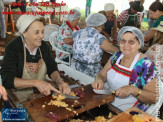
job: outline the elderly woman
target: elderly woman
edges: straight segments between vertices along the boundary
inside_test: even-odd
[[[156,89],[157,83],[157,79],[156,68],[153,62],[145,55],[139,52],[139,49],[143,47],[144,45],[144,36],[142,32],[138,29],[136,27],[126,26],[121,29],[118,34],[118,38],[117,39],[120,45],[120,52],[116,52],[110,59],[106,65],[100,73],[96,76],[95,80],[92,84],[93,89],[102,89],[105,81],[107,81],[108,84],[111,91],[115,91],[115,96],[116,94],[115,101],[111,103],[117,107],[121,110],[124,111],[134,106],[135,106],[144,111],[148,109],[150,104],[154,104],[157,100],[156,95],[158,95],[157,88]]]
[[[154,2],[150,5],[149,10],[150,17],[151,17],[156,20],[153,24],[152,27],[149,31],[147,35],[145,35],[144,41],[147,42],[149,42],[150,40],[149,46],[151,46],[152,42],[151,40],[154,36],[156,32],[156,30],[152,29],[152,28],[156,28],[160,23],[160,21],[163,21],[163,4],[160,2],[156,2],[158,1]]]
[[[102,32],[109,40],[111,36],[115,41],[117,37],[117,19],[115,14],[114,13],[115,8],[113,3],[107,3],[106,5],[105,3],[104,10],[105,11],[104,14],[106,16],[107,20],[105,24],[104,23],[104,28]]]
[[[72,34],[73,32],[79,30],[79,27],[77,26],[80,19],[81,14],[78,10],[74,9],[70,10],[70,11],[67,18],[69,20],[64,23],[63,24],[60,28],[58,32],[58,39],[57,37],[58,43],[58,48],[62,49],[61,50],[69,52],[71,55],[72,53],[72,47],[73,43]],[[65,54],[65,55],[61,53],[60,53],[57,55],[59,59],[63,60],[68,62],[69,60],[68,55]]]
[[[3,84],[6,89],[16,89],[16,94],[19,100],[22,101],[29,97],[32,92],[33,94],[33,87],[37,88],[40,92],[41,94],[48,95],[53,91],[58,93],[62,92],[68,94],[69,94],[70,90],[68,84],[63,81],[59,74],[57,70],[57,65],[53,58],[51,54],[50,49],[47,44],[43,41],[42,40],[44,36],[44,19],[40,17],[31,15],[23,15],[19,17],[19,18],[16,25],[19,32],[18,33],[19,36],[8,44],[5,50],[5,53],[4,58],[2,64],[2,69],[1,73],[2,81]],[[48,74],[51,79],[57,83],[58,83],[59,91],[50,84],[51,83],[45,82],[46,78],[46,74]]]
[[[74,42],[73,47],[73,60],[71,63],[71,67],[77,70],[86,74],[94,77],[101,69],[101,61],[103,53],[103,50],[109,52],[115,53],[118,49],[111,44],[106,38],[106,37],[99,33],[103,30],[103,25],[106,21],[106,17],[102,14],[99,13],[95,13],[90,15],[86,18],[86,25],[89,26],[85,28],[78,31],[73,34],[73,38]]]

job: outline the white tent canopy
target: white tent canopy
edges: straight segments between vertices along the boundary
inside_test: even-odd
[[[101,1],[97,0],[92,0],[92,2],[91,11],[96,12],[101,11],[99,10],[103,10],[105,2],[106,3],[110,3],[108,2],[114,3],[115,7],[115,9],[117,9],[119,13],[124,10],[128,8],[129,8],[129,0],[99,0]],[[58,2],[56,3],[61,3],[62,1],[67,4],[69,8],[73,8],[78,7],[81,9],[85,10],[86,0],[55,0]],[[154,0],[145,0],[144,6],[145,10],[149,10],[148,9],[152,2],[156,1]],[[41,2],[41,0],[36,0],[39,2]],[[46,1],[48,0],[44,0],[42,1]]]

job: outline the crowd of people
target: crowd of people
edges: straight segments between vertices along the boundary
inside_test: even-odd
[[[68,14],[67,19],[60,27],[58,31],[57,42],[57,47],[62,50],[70,53],[72,58],[70,67],[96,79],[92,84],[92,89],[103,89],[104,84],[108,85],[110,90],[115,92],[115,99],[111,104],[124,111],[134,106],[144,111],[148,110],[151,105],[157,103],[160,93],[156,92],[158,91],[157,83],[163,81],[163,55],[162,57],[163,49],[163,4],[157,1],[152,3],[149,8],[149,16],[155,20],[148,33],[145,36],[140,29],[142,17],[140,13],[144,10],[143,3],[142,1],[133,1],[129,3],[131,7],[121,12],[117,18],[114,12],[115,8],[113,3],[105,3],[104,10],[98,13],[89,14],[85,21],[87,27],[81,30],[78,26],[81,17],[81,13],[75,9],[70,10],[75,14]],[[41,94],[48,95],[53,91],[59,93],[69,94],[71,90],[68,84],[64,82],[57,70],[57,64],[51,54],[49,46],[43,41],[45,21],[42,17],[30,15],[21,15],[17,21],[16,28],[17,26],[18,31],[17,33],[18,37],[10,42],[5,49],[5,52],[1,67],[1,75],[3,86],[0,85],[0,94],[2,94],[4,100],[7,100],[6,96],[6,92],[4,88],[9,89],[16,89],[16,94],[20,101],[23,101],[27,99],[33,91],[34,86]],[[109,52],[113,54],[103,68],[101,65],[101,60],[104,51]],[[54,81],[58,84],[58,89],[46,81],[46,73]],[[68,56],[58,52],[57,57],[64,61],[69,62]],[[145,42],[149,42],[149,48],[144,55],[141,51],[144,46]],[[117,41],[118,45],[116,46],[112,44],[112,39]],[[1,36],[4,37],[3,31],[1,31]],[[159,54],[159,58],[155,56]],[[155,63],[159,60],[159,64]]]

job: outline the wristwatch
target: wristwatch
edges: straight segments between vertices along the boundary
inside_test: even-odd
[[[135,96],[138,97],[142,92],[143,91],[139,89],[138,94]]]

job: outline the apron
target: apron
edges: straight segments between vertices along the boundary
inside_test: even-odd
[[[25,43],[24,45],[24,65],[22,79],[36,79],[45,81],[47,72],[47,68],[45,63],[42,57],[42,54],[40,48],[38,48],[40,53],[41,59],[36,63],[26,62],[26,54]],[[24,101],[31,96],[32,93],[33,95],[33,88],[26,88],[22,89],[17,89],[16,94],[16,95],[21,103],[22,102]]]
[[[138,23],[138,18],[137,14],[134,15],[130,14],[130,9],[128,15],[128,16],[125,22],[124,22],[123,26],[132,26],[137,27]]]
[[[134,66],[138,60],[140,55],[140,53],[139,53],[135,56],[134,60],[131,65],[130,68],[126,68],[126,67],[120,65],[119,63],[122,58],[125,55],[121,54],[121,55],[117,60],[116,62],[107,73],[107,81],[109,86],[111,90],[116,90],[120,88],[121,87],[128,85],[130,85],[130,80],[132,71],[134,67]],[[117,107],[123,111],[124,111],[132,107],[136,104],[138,100],[132,95],[129,96],[125,98],[123,98],[115,97],[115,101],[111,103],[113,105]]]
[[[112,20],[107,20],[105,24],[104,25],[104,31],[106,32],[111,36],[112,27],[114,26],[114,16],[113,16]]]

